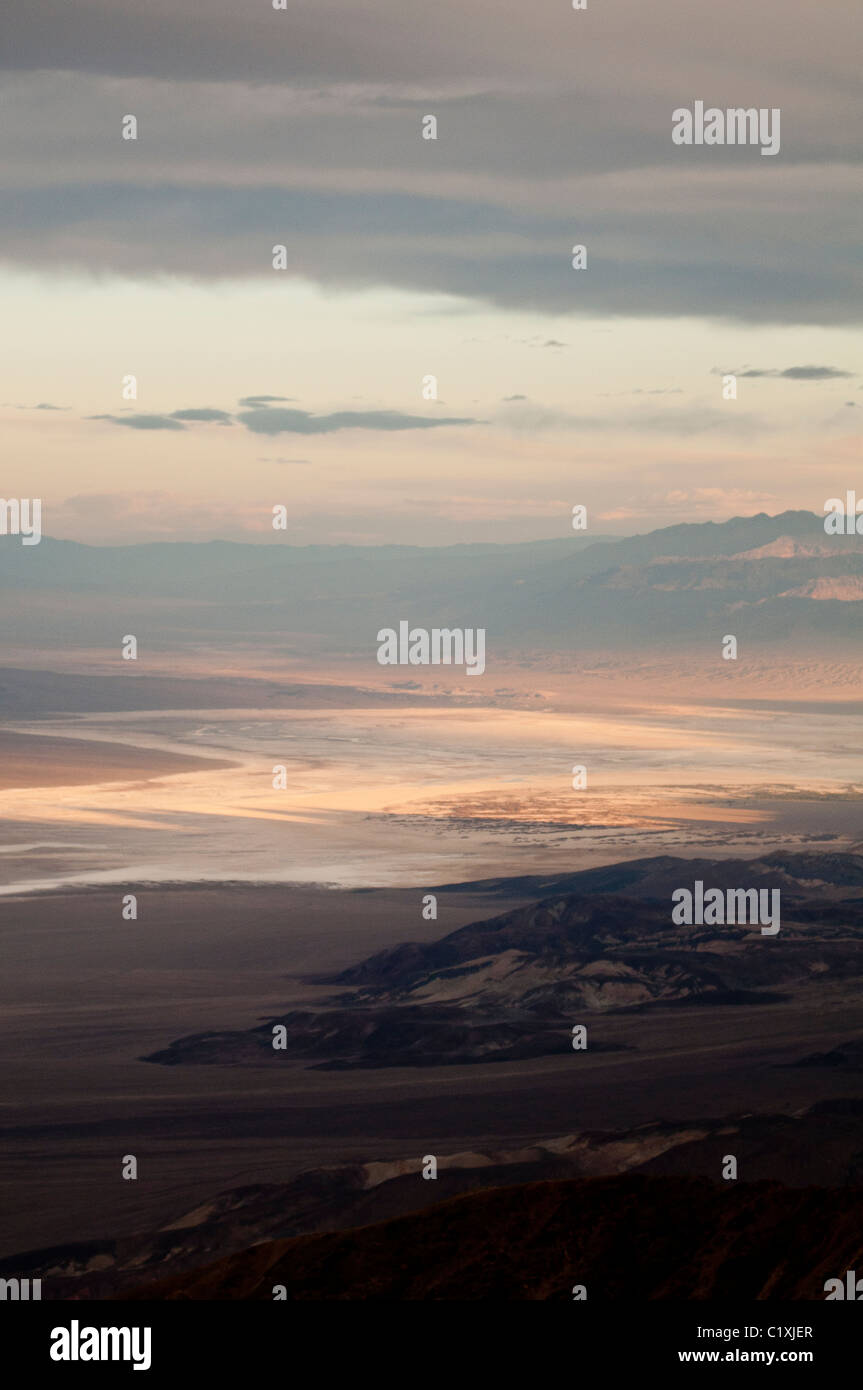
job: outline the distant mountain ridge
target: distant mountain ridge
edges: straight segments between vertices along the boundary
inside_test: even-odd
[[[324,647],[350,652],[373,650],[376,632],[405,618],[422,627],[483,627],[497,647],[627,646],[719,640],[726,630],[764,642],[796,639],[823,642],[837,637],[863,650],[859,603],[863,584],[863,536],[826,536],[821,517],[800,510],[712,523],[686,523],[619,540],[576,533],[559,539],[516,544],[437,547],[286,546],[229,542],[175,542],[102,548],[44,538],[39,546],[23,547],[16,537],[0,537],[0,577],[12,639],[44,641],[58,637],[57,620],[41,595],[63,593],[65,639],[84,642],[104,632],[106,618],[116,610],[148,631],[151,641],[175,642],[194,630],[200,640],[243,641],[265,634],[308,635]]]

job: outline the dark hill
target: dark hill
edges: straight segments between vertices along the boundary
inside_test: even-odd
[[[212,1300],[272,1300],[274,1286],[284,1285],[288,1300],[571,1301],[573,1285],[586,1285],[588,1300],[712,1299],[717,1300],[824,1300],[824,1281],[863,1267],[863,1190],[786,1189],[775,1183],[718,1184],[702,1179],[627,1177],[566,1182],[542,1182],[465,1195],[407,1216],[350,1231],[305,1236],[262,1244],[198,1270],[120,1295],[126,1299]]]
[[[831,982],[859,979],[863,971],[863,856],[849,853],[772,854],[756,860],[691,860],[660,857],[572,876],[570,891],[461,928],[433,943],[408,943],[385,950],[326,981],[353,992],[316,1009],[289,1011],[247,1030],[188,1035],[143,1059],[164,1065],[276,1065],[290,1056],[329,1070],[505,1061],[565,1053],[571,1046],[571,1027],[591,1015],[693,1003],[710,1007],[734,1004],[769,1005],[818,977]],[[696,879],[713,888],[780,890],[780,933],[764,937],[758,924],[676,925],[672,920],[673,890],[693,886]],[[280,1047],[274,1047],[274,1028],[284,1029]]]

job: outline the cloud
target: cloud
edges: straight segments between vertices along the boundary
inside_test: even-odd
[[[392,410],[340,411],[318,414],[299,409],[286,409],[265,404],[259,407],[242,411],[233,417],[228,412],[212,408],[185,408],[166,414],[100,414],[87,417],[96,420],[103,420],[132,429],[148,431],[185,429],[185,422],[214,422],[227,425],[235,419],[252,433],[271,436],[290,433],[310,436],[354,429],[377,430],[386,432],[430,429],[445,426],[472,425],[480,422],[470,417],[437,417],[415,416]],[[309,463],[306,459],[275,458],[268,461],[283,463]],[[290,399],[277,397],[258,397],[244,399],[269,400]]]
[[[2,260],[57,271],[94,271],[145,280],[170,274],[200,282],[243,279],[275,285],[271,248],[290,225],[291,275],[338,290],[386,286],[545,313],[675,317],[713,315],[728,319],[791,323],[853,323],[863,316],[850,247],[835,239],[835,225],[853,215],[845,175],[834,166],[804,171],[788,166],[771,175],[772,198],[760,197],[762,185],[749,169],[715,170],[709,175],[656,170],[569,177],[564,185],[509,190],[506,182],[477,178],[450,197],[424,175],[422,191],[407,192],[371,184],[368,190],[320,189],[321,171],[286,176],[286,186],[230,186],[233,170],[222,171],[208,184],[169,181],[164,172],[144,187],[129,180],[78,185],[59,175],[48,187],[36,188],[4,178],[12,194],[0,207]],[[561,208],[573,201],[586,208],[580,233],[593,250],[589,271],[575,272],[570,267],[571,219]],[[410,176],[394,168],[391,180],[410,185]],[[763,246],[774,247],[767,273]],[[345,255],[345,227],[350,227],[350,255]],[[822,254],[812,259],[811,244],[819,244]],[[836,212],[829,223],[824,208]]]
[[[274,402],[285,402],[294,399],[289,397],[262,394],[249,396],[239,399],[240,406],[256,408]]]
[[[231,0],[208,0],[204,23],[199,0],[6,0],[9,35],[0,60],[8,70],[0,176],[11,195],[0,210],[0,243],[4,260],[50,273],[73,269],[145,278],[176,274],[204,282],[239,277],[274,283],[270,247],[289,243],[292,274],[328,287],[389,286],[556,314],[709,315],[746,322],[853,323],[863,315],[852,227],[857,207],[859,117],[851,95],[857,83],[859,19],[846,0],[820,0],[816,26],[802,0],[727,0],[724,6],[698,6],[695,45],[691,0],[619,0],[580,19],[566,3],[505,7],[505,22],[490,25],[482,0],[438,0],[404,20],[401,0],[369,0],[362,10],[347,1],[292,0],[288,14]],[[783,108],[780,159],[763,160],[757,148],[673,146],[670,113],[696,94]],[[118,95],[140,122],[137,142],[120,139]],[[590,269],[573,272],[570,257],[575,236],[590,249]],[[440,139],[424,147],[420,119],[429,110],[438,116]],[[776,33],[782,29],[782,62],[776,62]]]
[[[137,430],[169,430],[176,431],[184,429],[184,425],[170,416],[155,414],[135,414],[123,415],[102,414],[86,417],[98,420],[106,420],[112,423]]]
[[[177,420],[208,422],[230,423],[232,419],[230,414],[222,410],[207,408],[189,408],[172,412],[170,418]]]
[[[784,378],[798,380],[822,380],[853,377],[853,373],[827,367],[809,366],[792,367],[784,370],[779,374]]]
[[[649,389],[639,388],[635,388],[612,392],[600,392],[599,397],[616,397],[636,395],[668,395],[683,394],[683,389],[678,386],[673,388],[653,388]]]
[[[732,514],[749,516],[776,502],[775,494],[742,488],[698,487],[687,489],[674,489],[662,494],[643,495],[596,514],[599,521],[618,521],[641,520],[647,515],[656,513],[668,519],[680,515],[686,520]]]
[[[311,460],[304,458],[291,458],[279,456],[258,456],[256,462],[263,462],[274,463],[280,465],[311,465]]]
[[[805,380],[820,381],[854,377],[854,373],[826,366],[805,365],[807,366],[794,366],[784,369],[769,369],[749,368],[730,373],[718,368],[711,369],[713,375],[735,375],[741,378],[770,378],[807,381]]]
[[[736,488],[700,487],[688,489],[674,489],[665,494],[664,501],[673,505],[683,504],[700,506],[718,504],[724,507],[743,505],[748,506],[777,501],[774,493]]]
[[[576,415],[563,410],[532,403],[496,413],[493,423],[510,429],[517,433],[536,433],[545,431],[578,432],[631,432],[684,437],[708,433],[725,433],[737,436],[750,436],[765,430],[765,424],[754,414],[694,404],[685,408],[668,407],[658,410],[645,407],[614,415]]]
[[[568,7],[507,5],[504,23],[489,25],[487,7],[474,0],[440,0],[428,9],[419,5],[406,26],[402,0],[369,0],[361,9],[345,0],[321,7],[319,0],[293,0],[287,13],[274,12],[272,5],[238,6],[235,0],[208,0],[203,24],[199,0],[89,0],[70,7],[68,0],[5,0],[8,34],[3,46],[3,66],[9,70],[61,70],[126,77],[144,75],[187,82],[245,79],[300,84],[314,92],[337,83],[372,84],[395,75],[399,81],[375,94],[381,108],[398,108],[432,91],[493,91],[508,79],[578,94],[626,91],[627,102],[637,106],[655,86],[676,83],[683,99],[697,77],[713,77],[711,92],[723,93],[741,69],[741,41],[749,61],[743,71],[759,73],[767,86],[760,104],[773,104],[778,91],[810,97],[810,120],[817,119],[832,96],[840,101],[853,91],[859,63],[859,17],[846,0],[821,0],[816,29],[804,22],[812,13],[803,0],[726,1],[725,5],[698,12],[698,44],[693,45],[691,0],[660,0],[646,8],[641,0],[617,0],[611,15],[598,5],[588,36],[581,34],[585,21]],[[784,21],[781,65],[775,62],[777,22]],[[744,100],[739,77],[733,100]]]
[[[350,429],[393,431],[435,428],[448,425],[470,425],[478,422],[469,418],[411,416],[395,411],[343,411],[320,415],[297,409],[291,410],[268,407],[241,412],[236,418],[255,434],[274,435],[282,433],[293,433],[307,435],[321,434]]]
[[[161,490],[148,492],[109,493],[90,492],[73,495],[58,503],[54,515],[63,530],[71,523],[78,534],[99,543],[112,536],[134,536],[137,541],[217,538],[236,539],[241,537],[267,543],[276,539],[272,527],[272,510],[268,504],[243,497],[242,491],[230,499],[209,499]]]

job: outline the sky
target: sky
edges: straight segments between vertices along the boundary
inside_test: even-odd
[[[565,536],[574,504],[584,504],[596,533],[627,534],[675,523],[810,507],[860,484],[860,54],[863,14],[845,1],[590,0],[582,12],[563,0],[330,3],[212,0],[7,1],[3,32],[0,161],[6,194],[0,213],[2,495],[42,498],[45,534],[100,544],[221,537],[276,543],[441,544]],[[781,149],[674,145],[671,113],[695,102],[781,111]],[[287,530],[272,531],[272,507],[287,508]],[[737,399],[723,399],[723,376],[737,375]],[[587,268],[572,269],[573,246],[587,247]],[[137,140],[121,137],[126,116],[137,119]],[[437,119],[437,140],[422,139],[427,115]],[[286,270],[272,268],[275,245],[284,245]],[[122,395],[127,376],[136,377],[136,399]]]

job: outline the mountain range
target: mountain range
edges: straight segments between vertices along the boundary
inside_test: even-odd
[[[308,643],[313,651],[372,652],[377,631],[406,619],[422,627],[484,627],[499,652],[514,646],[533,649],[642,647],[655,640],[687,645],[730,633],[763,641],[804,639],[812,644],[838,637],[858,651],[863,641],[858,605],[863,597],[863,536],[827,536],[820,516],[798,510],[779,514],[673,526],[639,536],[611,539],[576,533],[561,539],[517,544],[434,547],[297,546],[213,541],[94,547],[44,537],[38,546],[23,547],[14,535],[0,538],[0,586],[6,597],[6,624],[9,641],[43,643],[63,637],[68,646],[104,640],[105,620],[117,618],[127,630],[146,634],[151,645],[217,639],[241,644],[260,636],[283,634]]]

